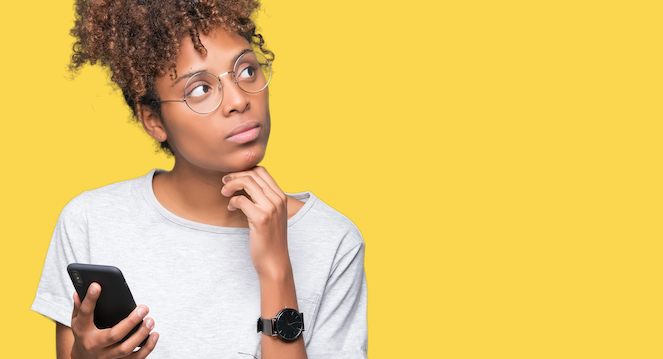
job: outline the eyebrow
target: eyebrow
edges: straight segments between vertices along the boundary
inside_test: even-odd
[[[180,82],[185,79],[188,79],[194,75],[201,72],[206,72],[211,73],[211,71],[207,69],[201,69],[197,70],[194,70],[187,73],[186,73],[173,82],[170,87],[174,87]],[[240,57],[245,54],[249,52],[252,52],[253,50],[249,48],[245,48],[240,52],[233,57],[230,62],[233,66],[239,58]]]

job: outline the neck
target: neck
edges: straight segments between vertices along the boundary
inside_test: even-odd
[[[200,223],[229,227],[247,227],[247,220],[245,215],[240,211],[229,212],[227,208],[230,198],[221,195],[220,191],[223,186],[222,178],[228,173],[204,170],[180,164],[176,161],[174,168],[169,172],[160,174],[153,179],[153,186],[156,197],[165,208],[177,216]]]

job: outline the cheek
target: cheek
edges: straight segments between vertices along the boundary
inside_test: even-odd
[[[261,140],[249,147],[242,147],[224,142],[225,132],[218,129],[202,128],[193,129],[188,126],[170,125],[169,142],[176,155],[176,160],[190,163],[197,167],[225,172],[233,172],[247,170],[259,164],[265,156],[267,142],[269,135],[269,125],[265,122],[265,130]]]
[[[176,154],[176,158],[192,164],[199,167],[227,172],[231,172],[245,170],[253,167],[260,163],[264,157],[271,129],[271,122],[266,96],[259,101],[255,101],[249,117],[260,120],[264,126],[258,141],[253,146],[243,147],[228,143],[223,140],[229,131],[227,124],[228,120],[215,117],[206,117],[192,116],[188,107],[174,109],[172,108],[162,112],[170,146]]]
[[[210,150],[213,144],[215,148],[222,142],[223,136],[220,129],[208,124],[205,118],[196,117],[185,111],[172,111],[164,112],[164,123],[168,136],[168,141],[171,147],[177,152],[186,157],[192,156],[197,157]],[[189,108],[185,106],[186,110],[190,112]]]

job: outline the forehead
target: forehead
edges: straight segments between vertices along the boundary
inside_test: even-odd
[[[217,29],[206,35],[201,33],[199,37],[201,43],[206,49],[205,56],[195,49],[193,42],[188,35],[182,40],[180,50],[176,60],[176,64],[175,68],[179,77],[180,75],[194,71],[206,70],[212,73],[230,71],[237,56],[247,49],[251,49],[249,42],[242,36],[236,33],[231,33],[221,29]]]

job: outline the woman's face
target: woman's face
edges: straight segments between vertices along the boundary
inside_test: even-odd
[[[209,114],[199,114],[194,112],[184,103],[162,103],[161,123],[165,130],[169,144],[176,157],[177,165],[187,164],[201,169],[224,172],[233,172],[252,168],[263,159],[270,132],[270,120],[268,102],[268,89],[254,94],[244,92],[234,83],[231,73],[220,77],[223,90],[223,98],[218,108]],[[252,50],[248,42],[242,36],[219,29],[207,35],[200,34],[200,39],[208,54],[204,56],[194,49],[192,41],[188,36],[184,38],[176,64],[177,78],[173,80],[168,73],[156,81],[156,88],[161,100],[182,100],[186,81],[196,72],[205,71],[217,76],[233,70],[236,58],[243,53]]]

